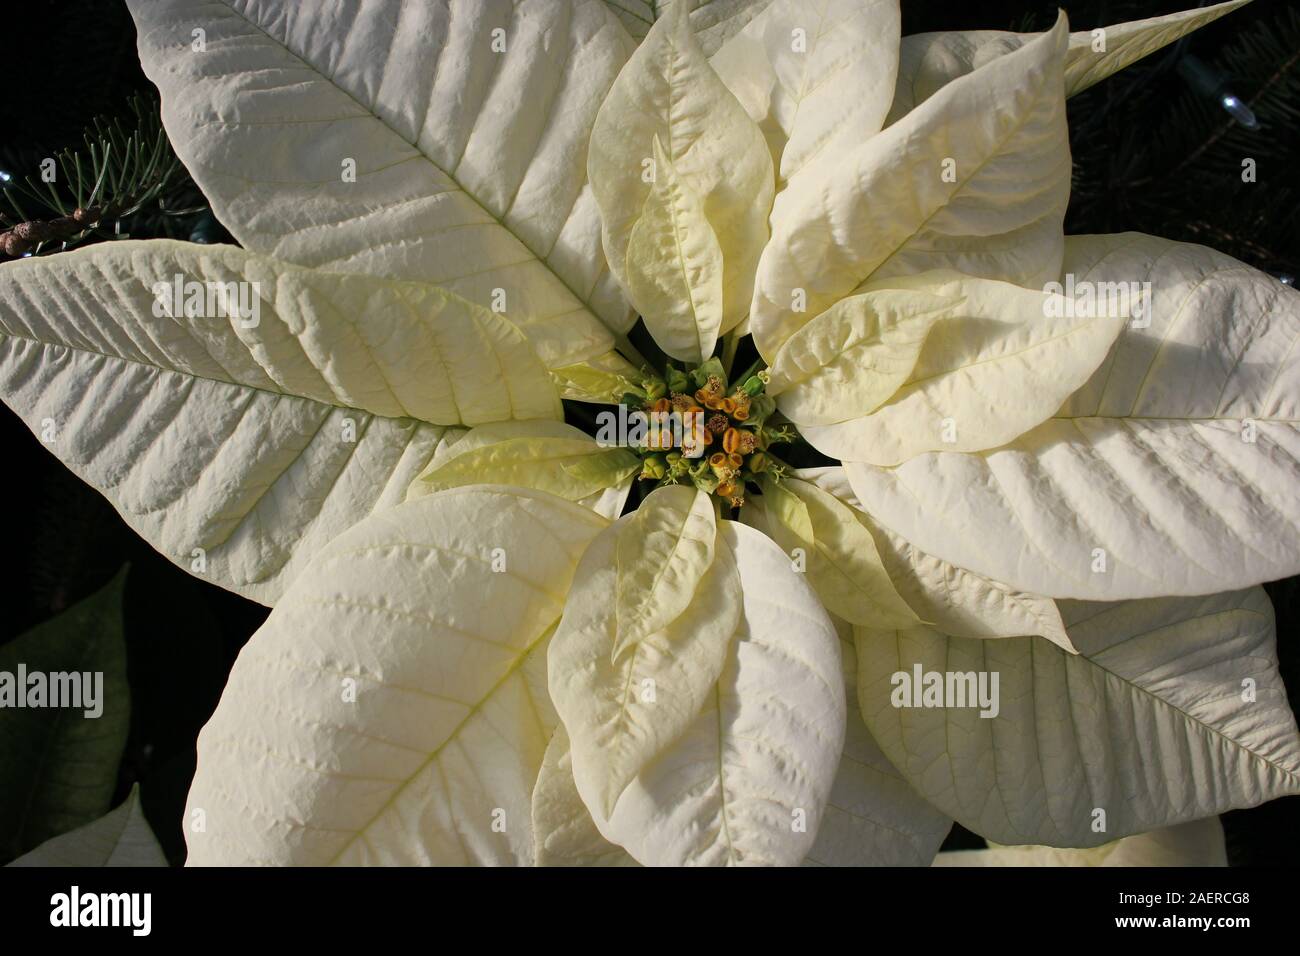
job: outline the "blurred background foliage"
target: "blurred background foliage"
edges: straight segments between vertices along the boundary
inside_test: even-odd
[[[1209,245],[1290,282],[1300,271],[1300,10],[1287,0],[1258,0],[1069,101],[1074,188],[1065,228],[1071,233],[1138,231]],[[88,606],[121,618],[131,712],[109,804],[118,805],[138,782],[147,819],[173,864],[184,861],[182,814],[198,731],[215,707],[230,666],[268,610],[178,570],[130,531],[103,498],[53,458],[11,411],[0,410],[6,516],[4,540],[10,564],[3,587],[0,657],[21,635],[61,614],[71,621]],[[86,134],[106,122],[92,143],[118,136],[116,192],[97,196],[100,206],[117,201],[90,230],[77,230],[77,242],[110,241],[115,235],[167,236],[205,242],[231,242],[185,174],[165,152],[150,166],[156,131],[147,122],[156,97],[137,63],[134,25],[118,0],[27,0],[0,11],[0,62],[5,63],[6,91],[0,102],[0,173],[36,177],[42,159],[70,149],[91,161]],[[1057,2],[994,0],[961,4],[903,0],[904,34],[955,29],[1042,30],[1055,22]],[[1291,836],[1300,823],[1300,797],[1224,816],[1230,861],[1237,865],[1294,863]],[[1193,0],[1061,0],[1075,31],[1167,13],[1197,4]],[[1300,683],[1298,578],[1267,585],[1277,611],[1280,664],[1295,709]],[[66,217],[68,198],[18,196],[27,218]],[[1237,96],[1258,118],[1253,130],[1233,120],[1219,102],[1225,91]],[[0,832],[0,864],[20,851],[21,836]],[[1188,59],[1218,86],[1212,93],[1188,83]],[[956,826],[946,848],[982,846],[984,841]],[[0,231],[22,219],[0,196]],[[1242,159],[1256,159],[1257,183],[1241,182]],[[23,786],[11,764],[2,783],[6,789]],[[118,573],[129,564],[123,594]]]

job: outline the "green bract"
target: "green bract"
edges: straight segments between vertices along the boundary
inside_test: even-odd
[[[170,559],[274,609],[237,660],[222,702],[203,732],[188,811],[204,810],[206,830],[188,833],[191,864],[930,864],[953,819],[1006,847],[954,862],[1220,860],[1216,814],[1300,791],[1300,738],[1277,672],[1273,616],[1260,582],[1300,573],[1300,293],[1211,250],[1139,235],[1066,237],[1061,227],[1070,192],[1066,97],[1241,4],[1228,3],[1088,34],[987,32],[902,38],[896,0],[738,0],[368,3],[357,17],[324,17],[255,0],[131,0],[145,69],[161,89],[167,134],[241,249],[127,241],[0,267],[0,393],[52,449]],[[614,448],[561,421],[564,398],[644,413],[699,412],[704,455],[677,444]],[[229,314],[166,289],[252,286],[259,312]],[[625,335],[639,318],[671,365],[644,368]],[[799,471],[782,454],[796,436],[841,464]],[[762,361],[745,373],[730,363],[748,333]],[[1002,695],[976,708],[960,692]]]

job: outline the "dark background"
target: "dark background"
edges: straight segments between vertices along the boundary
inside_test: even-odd
[[[1300,12],[1285,0],[1258,0],[1069,101],[1075,184],[1065,230],[1070,233],[1140,231],[1211,246],[1279,277],[1300,275],[1300,65]],[[194,739],[217,702],[231,663],[268,611],[177,569],[128,529],[104,499],[60,464],[8,409],[0,409],[0,472],[7,509],[1,538],[12,565],[0,591],[0,644],[98,589],[129,562],[124,615],[133,703],[131,736],[123,759],[115,805],[140,781],[146,814],[170,859],[183,861],[182,809],[194,765]],[[28,0],[4,5],[0,20],[0,169],[25,174],[52,151],[80,144],[83,131],[96,115],[121,115],[131,94],[152,91],[138,66],[133,23],[118,0]],[[1021,1],[963,3],[903,1],[904,34],[947,29],[1047,29],[1055,20],[1057,3]],[[1230,859],[1235,865],[1294,864],[1294,835],[1300,824],[1300,797],[1224,815]],[[1300,684],[1300,650],[1295,645],[1300,602],[1296,578],[1267,585],[1277,611],[1280,666],[1294,703]],[[1064,2],[1074,31],[1172,12],[1197,2],[1069,2]],[[1213,97],[1192,89],[1177,65],[1190,55],[1204,62],[1257,113],[1261,128],[1252,131],[1234,123]],[[183,236],[229,241],[207,214],[169,226]],[[956,827],[946,847],[982,846],[982,840]],[[1249,156],[1258,162],[1258,182],[1241,183],[1241,160]]]

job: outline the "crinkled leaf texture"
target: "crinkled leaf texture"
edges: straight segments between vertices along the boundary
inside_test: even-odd
[[[812,847],[839,764],[844,740],[845,706],[836,632],[809,586],[791,568],[788,559],[775,544],[754,529],[728,521],[719,526],[719,545],[734,553],[744,597],[743,614],[720,677],[698,716],[623,792],[610,816],[591,814],[602,834],[645,865],[792,865],[800,862]],[[590,811],[595,803],[576,759],[575,781]]]
[[[546,691],[546,651],[580,555],[608,522],[589,510],[547,494],[519,489],[473,487],[450,490],[376,513],[320,550],[237,659],[221,702],[198,739],[198,768],[187,805],[187,818],[203,809],[207,829],[188,832],[190,864],[526,864],[534,862],[530,799],[556,719]]]
[[[898,60],[900,16],[897,0],[775,0],[711,57],[711,65],[764,133],[773,156],[779,192],[789,184],[814,174],[880,129],[890,104]]]
[[[689,486],[663,486],[648,496],[639,508],[610,535],[614,546],[614,654],[618,655],[649,634],[669,624],[687,609],[703,585],[703,578],[715,560],[716,518],[711,497]]]
[[[1064,72],[1067,96],[1078,93],[1166,45],[1244,5],[1248,0],[1232,1],[1071,34]],[[1033,35],[990,30],[915,34],[902,39],[896,92],[887,123],[896,121],[954,79],[1020,47],[1030,40]],[[1100,42],[1099,32],[1104,33],[1105,49],[1094,49]]]
[[[838,304],[799,330],[780,349],[774,369],[798,368],[797,374],[781,375],[778,406],[801,427],[801,434],[823,453],[841,460],[893,465],[926,451],[975,451],[1003,445],[1049,417],[1100,366],[1127,319],[1119,308],[1083,313],[1066,308],[1066,297],[1002,282],[938,272],[891,280]]]
[[[1091,849],[1064,849],[1040,846],[999,846],[984,850],[941,852],[932,865],[947,867],[1023,867],[1046,866],[1101,867],[1223,867],[1228,865],[1223,830],[1217,817],[1210,818],[1129,837]]]
[[[888,760],[861,719],[856,692],[857,664],[851,626],[840,620],[834,620],[839,636],[847,705],[847,719],[843,753],[815,844],[803,865],[842,866],[929,866],[951,827],[951,820],[924,800]]]
[[[508,316],[551,323],[544,358],[562,366],[608,350],[612,341],[596,316],[621,329],[631,322],[620,291],[603,265],[599,217],[582,162],[596,112],[633,44],[602,0],[512,2],[481,0],[421,3],[381,0],[331,6],[257,0],[132,0],[142,65],[161,93],[167,135],[220,219],[244,247],[305,265],[438,283],[484,306],[502,289]]]
[[[849,628],[840,641],[848,709],[844,750],[813,847],[803,861],[806,866],[923,866],[932,861],[952,822],[923,800],[884,756],[861,721],[856,702],[856,657]],[[574,782],[567,735],[562,724],[557,728],[548,748],[533,796],[533,814],[538,866],[634,866],[638,864],[626,851],[604,839],[582,801]]]
[[[777,542],[793,560],[798,555],[800,567],[829,613],[855,624],[879,628],[911,627],[921,621],[895,589],[866,522],[844,502],[813,484],[792,477],[779,482],[763,481],[761,497],[741,511],[742,517]]]
[[[271,603],[313,550],[376,508],[400,501],[412,479],[425,468],[449,423],[562,416],[558,395],[529,342],[509,321],[430,285],[304,270],[237,249],[157,240],[112,242],[50,258],[19,260],[0,269],[0,392],[6,402],[67,466],[108,497],[126,521],[169,559],[255,600]],[[155,299],[154,283],[174,286],[175,276],[192,283],[259,283],[245,291],[259,296],[257,320],[231,317],[177,315],[171,294]]]
[[[967,828],[999,843],[1090,848],[1123,837],[1300,792],[1300,738],[1277,667],[1273,610],[1261,587],[1202,597],[1104,603],[1064,602],[1063,614],[1078,656],[1031,637],[981,642],[950,637],[922,628],[891,634],[858,630],[859,698],[868,727],[890,759],[925,798]],[[890,677],[918,666],[925,672],[999,673],[999,714],[982,718],[978,707],[894,707]]]
[[[536,845],[536,865],[541,866],[637,866],[636,861],[623,849],[605,839],[600,833],[579,794],[573,776],[570,743],[562,723],[555,730],[544,757],[532,798],[533,825]]]
[[[605,404],[617,404],[625,394],[639,388],[640,371],[618,352],[612,351],[578,364],[551,369],[551,374],[564,399]]]
[[[706,216],[702,200],[678,174],[656,134],[653,140],[654,180],[639,217],[628,236],[626,278],[629,296],[645,319],[648,329],[668,355],[696,364],[702,363],[713,351],[723,316],[723,251]]]
[[[564,614],[549,650],[550,693],[570,740],[575,779],[593,812],[607,817],[631,780],[689,726],[713,693],[741,617],[741,585],[730,550],[716,542],[714,511],[710,496],[691,487],[664,487],[651,494],[636,512],[617,521],[594,541],[580,563]]]
[[[793,334],[777,353],[769,369],[768,394],[779,396],[781,409],[792,420],[806,425],[833,424],[869,414],[886,402],[912,374],[928,335],[941,317],[952,315],[960,299],[935,295],[929,292],[884,289],[844,298]]]
[[[634,38],[641,39],[645,37],[657,19],[665,17],[680,3],[684,3],[689,11],[691,28],[705,53],[713,53],[730,37],[739,31],[768,5],[772,0],[605,0]]]
[[[7,865],[18,867],[163,867],[168,863],[144,816],[139,799],[139,787],[137,783],[122,804],[99,819],[49,840]]]
[[[799,470],[798,477],[823,489],[854,510],[854,517],[870,531],[881,559],[894,587],[920,618],[938,630],[952,636],[982,639],[1038,635],[1075,654],[1055,600],[1019,591],[926,553],[883,527],[863,511],[850,486],[843,467]]]
[[[659,20],[619,74],[595,120],[588,157],[588,174],[602,214],[604,248],[609,264],[660,346],[675,357],[699,363],[709,356],[717,333],[730,331],[748,315],[755,267],[768,235],[767,220],[774,192],[772,161],[759,128],[713,70],[686,22],[684,7],[676,7]],[[690,289],[691,307],[670,308],[666,277],[675,268],[686,273],[682,281]],[[656,138],[671,168],[662,177],[655,161]],[[718,252],[721,257],[721,313],[715,304]],[[700,319],[699,329],[685,328],[692,313]]]
[[[862,143],[825,169],[786,190],[772,216],[772,235],[759,263],[750,321],[758,350],[770,362],[794,332],[868,280],[942,269],[1034,287],[1058,276],[1063,247],[1062,222],[1068,198],[1070,166],[1062,74],[1067,35],[1064,15],[1053,30],[1036,37],[1020,49],[950,83],[898,123]]]
[[[1065,270],[1080,284],[1151,282],[1152,292],[1142,327],[1130,321],[1095,374],[1049,419],[1013,442],[978,454],[929,453],[890,469],[847,463],[846,472],[861,503],[875,519],[929,553],[1019,589],[1059,597],[1103,600],[1212,592],[1300,574],[1300,370],[1300,292],[1211,249],[1133,234],[1071,237]]]
[[[628,448],[602,447],[586,433],[559,421],[500,422],[475,428],[458,438],[444,442],[433,460],[407,490],[407,501],[451,488],[477,484],[497,484],[543,491],[585,505],[612,521],[621,513],[634,475],[641,467],[638,459]]]

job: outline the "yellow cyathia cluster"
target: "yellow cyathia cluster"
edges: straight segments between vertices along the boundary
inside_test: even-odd
[[[640,407],[653,417],[674,413],[677,421],[685,423],[686,440],[675,443],[670,433],[663,433],[643,449],[642,479],[671,484],[690,482],[702,490],[720,498],[728,507],[737,508],[744,504],[747,482],[757,482],[759,474],[784,471],[784,466],[768,453],[769,445],[793,439],[788,428],[767,428],[766,421],[775,409],[775,403],[764,391],[768,375],[756,366],[729,386],[721,364],[715,357],[696,369],[684,370],[669,367],[663,379],[653,378],[645,383],[646,397]]]

